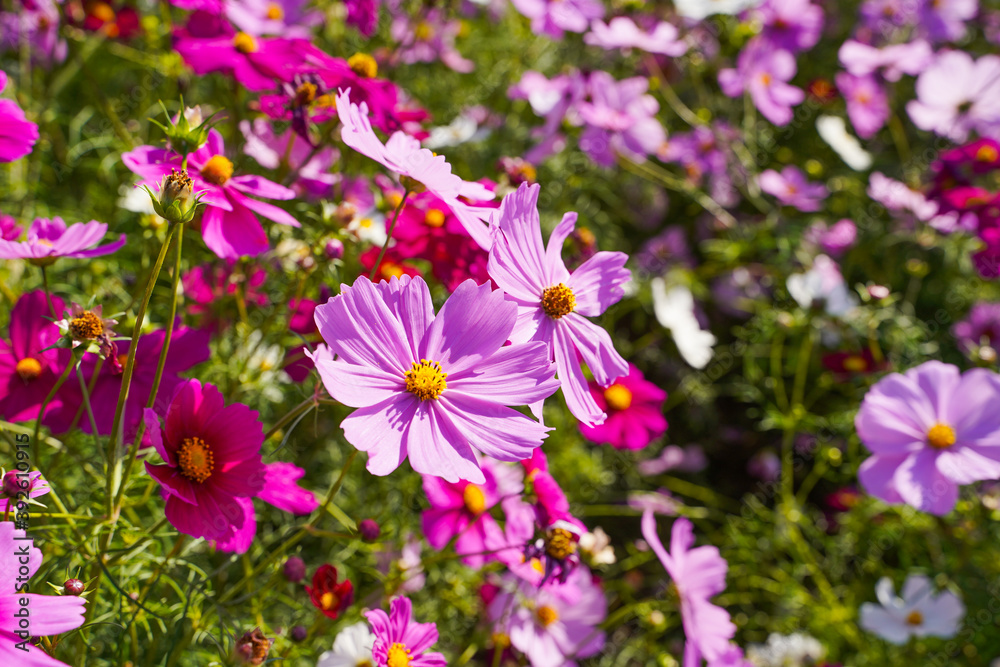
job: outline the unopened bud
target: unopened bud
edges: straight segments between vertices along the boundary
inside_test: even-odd
[[[23,478],[24,486],[22,486],[22,481],[18,477],[16,471],[10,471],[3,476],[2,483],[2,492],[5,497],[12,499],[17,498],[20,493],[27,494],[30,487],[27,477]]]
[[[305,578],[306,572],[305,562],[299,556],[291,556],[286,561],[283,568],[284,577],[289,581],[293,583],[301,582]]]
[[[341,259],[344,254],[344,245],[342,241],[336,238],[332,238],[326,242],[324,249],[326,255],[328,259],[333,260]]]
[[[151,198],[153,207],[157,214],[172,223],[183,223],[190,222],[195,216],[201,198],[193,193],[193,181],[185,170],[172,170],[171,174],[163,178],[158,195],[146,188]]]
[[[378,539],[380,532],[380,527],[376,521],[372,519],[365,519],[358,523],[358,531],[364,541],[369,542],[373,542]]]
[[[301,625],[297,625],[292,628],[290,632],[290,636],[293,641],[297,643],[304,641],[308,636],[308,632],[307,628]]]
[[[80,596],[84,591],[86,586],[79,579],[69,579],[64,584],[63,590],[66,595]]]

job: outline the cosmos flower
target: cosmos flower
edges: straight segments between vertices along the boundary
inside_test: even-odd
[[[246,515],[240,500],[257,495],[264,486],[265,472],[260,453],[263,437],[263,429],[256,412],[239,403],[226,406],[222,393],[215,387],[190,380],[179,386],[166,412],[163,429],[159,425],[155,411],[148,409],[144,412],[148,432],[154,447],[163,460],[163,464],[145,463],[146,470],[161,486],[166,498],[166,517],[180,532],[217,541],[226,541],[245,525]]]
[[[258,118],[253,121],[241,121],[239,127],[246,142],[242,150],[264,167],[270,169],[278,169],[283,166],[296,175],[295,181],[291,183],[293,190],[312,199],[318,199],[331,196],[334,184],[339,180],[330,170],[338,156],[335,150],[329,147],[316,150],[305,140],[298,136],[292,138],[289,130],[279,135],[274,133],[272,125],[266,119]]]
[[[517,325],[510,337],[513,342],[544,341],[555,358],[558,377],[568,406],[577,420],[592,425],[603,423],[607,416],[590,394],[580,363],[581,356],[599,385],[605,387],[628,372],[627,362],[618,354],[608,333],[585,318],[598,316],[624,296],[624,285],[632,275],[624,266],[628,256],[619,252],[598,252],[571,273],[561,258],[563,243],[575,229],[576,213],[567,213],[551,235],[547,248],[543,247],[537,201],[541,186],[522,184],[517,191],[506,196],[492,221],[491,230],[494,241],[489,260],[489,274],[506,293],[508,301],[517,305]]]
[[[0,654],[13,664],[23,667],[66,667],[64,663],[50,657],[41,649],[30,641],[32,637],[57,635],[80,627],[84,621],[85,598],[73,595],[44,595],[19,591],[28,587],[34,591],[43,587],[40,583],[27,581],[36,573],[42,562],[43,555],[23,530],[16,530],[13,522],[0,522],[0,607],[3,611],[0,627]],[[20,619],[15,615],[18,609],[28,609],[29,613]]]
[[[392,37],[399,44],[395,52],[400,61],[407,64],[426,62],[430,63],[439,61],[456,72],[467,73],[475,70],[475,64],[462,56],[455,46],[455,39],[462,30],[461,20],[450,19],[442,10],[431,8],[419,13],[419,23],[400,13],[394,18],[391,28]]]
[[[868,139],[875,135],[886,123],[891,113],[887,96],[883,85],[873,76],[857,76],[847,73],[838,73],[835,78],[837,86],[847,105],[847,113],[856,132],[862,139]]]
[[[972,360],[981,360],[988,363],[996,363],[1000,344],[1000,303],[986,302],[979,302],[974,305],[965,319],[955,324],[952,328],[952,335],[958,341],[960,349]]]
[[[934,594],[931,580],[927,576],[914,574],[908,577],[903,587],[901,597],[896,597],[892,580],[887,577],[881,578],[875,588],[879,604],[865,603],[860,606],[860,626],[895,645],[904,645],[910,638],[931,636],[946,638],[954,637],[958,632],[966,612],[965,606],[957,595],[949,591]]]
[[[716,14],[734,15],[760,4],[763,0],[675,0],[675,7],[678,14],[684,18],[700,20]]]
[[[930,39],[936,42],[945,41],[955,41],[963,39],[966,34],[966,22],[974,18],[979,10],[979,0],[920,0],[918,17],[921,30]]]
[[[332,649],[321,654],[316,667],[361,667],[365,665],[369,665],[372,658],[372,651],[375,637],[369,628],[367,622],[361,621],[338,631]]]
[[[67,226],[60,216],[51,219],[39,218],[34,220],[27,230],[26,239],[22,242],[0,240],[0,259],[26,259],[36,264],[43,265],[51,264],[60,257],[73,258],[90,258],[110,254],[121,248],[126,243],[126,237],[123,233],[117,241],[101,246],[97,246],[107,231],[108,225],[95,221],[74,224]]]
[[[818,43],[823,26],[824,15],[821,7],[813,4],[808,0],[765,0],[755,13],[763,25],[762,37],[775,48],[788,50],[792,53],[808,50]]]
[[[640,450],[664,434],[667,428],[667,422],[662,413],[663,404],[667,397],[667,393],[652,383],[645,380],[641,370],[629,363],[629,372],[604,389],[593,382],[590,383],[590,391],[598,406],[609,414],[603,424],[596,426],[580,425],[581,434],[592,442],[610,444],[619,449]]]
[[[917,99],[907,103],[907,112],[916,126],[956,141],[964,141],[971,131],[990,136],[1000,125],[1000,56],[988,55],[975,60],[966,52],[958,50],[940,52],[934,63],[924,70],[917,79],[916,87]]]
[[[312,587],[306,585],[305,589],[313,605],[330,619],[335,619],[348,607],[353,603],[354,595],[353,586],[350,580],[338,581],[338,573],[336,567],[329,564],[323,564],[314,574],[312,581]]]
[[[323,22],[322,13],[306,7],[308,0],[233,0],[223,5],[227,18],[240,30],[249,35],[257,37],[267,35],[284,37],[310,39],[313,28]]]
[[[816,120],[816,128],[819,135],[837,154],[847,165],[856,171],[865,171],[871,167],[873,160],[873,156],[864,150],[857,138],[849,133],[844,119],[838,116],[822,115]]]
[[[39,136],[37,125],[27,120],[22,109],[13,100],[0,100],[0,162],[10,162],[21,158],[30,153]],[[0,70],[0,93],[5,88],[7,81],[7,75]]]
[[[618,16],[611,19],[607,24],[600,20],[592,21],[590,31],[584,37],[585,42],[608,50],[619,49],[626,52],[633,48],[648,52],[677,57],[685,54],[689,47],[684,41],[678,39],[678,29],[672,24],[665,21],[658,22],[651,33],[643,32],[630,17]]]
[[[867,492],[889,503],[906,503],[922,511],[942,516],[952,510],[958,498],[958,486],[978,481],[1000,479],[1000,414],[994,407],[1000,395],[1000,375],[985,369],[974,369],[962,374],[957,367],[937,361],[929,361],[903,373],[893,373],[883,378],[869,390],[855,419],[855,426],[862,442],[873,454],[859,469],[858,477]]]
[[[807,272],[793,274],[787,279],[786,286],[790,295],[804,309],[821,308],[828,314],[835,317],[843,317],[857,305],[857,299],[847,285],[836,262],[825,255],[818,255],[813,261],[813,265]]]
[[[879,73],[885,81],[893,82],[898,81],[903,74],[918,75],[934,61],[934,54],[930,44],[923,40],[917,40],[907,43],[890,45],[882,48],[878,48],[853,40],[845,40],[838,53],[840,62],[850,74],[860,77]]]
[[[603,4],[598,0],[511,0],[514,7],[524,16],[531,19],[531,29],[535,34],[548,36],[554,39],[562,39],[565,31],[581,33],[586,31],[591,21],[602,18],[605,12]]]
[[[423,474],[439,476],[450,482],[464,480],[480,485],[486,482],[473,448],[504,462],[527,458],[541,443],[549,429],[507,406],[540,402],[558,387],[546,346],[537,342],[503,346],[514,335],[517,307],[488,285],[476,286],[472,279],[461,284],[435,316],[429,290],[423,279],[403,277],[374,285],[362,276],[327,303],[316,307],[316,323],[336,360],[317,360],[317,370],[332,398],[357,409],[340,424],[348,441],[369,455],[367,469],[375,475],[388,475],[408,457],[414,470]]]
[[[791,206],[803,212],[812,212],[817,211],[821,208],[821,204],[828,194],[827,187],[820,183],[811,183],[800,169],[792,165],[787,165],[779,172],[769,169],[761,173],[759,177],[759,183],[762,191],[777,198],[781,204]]]
[[[65,349],[49,349],[61,336],[59,328],[51,322],[51,312],[61,313],[64,308],[63,300],[56,296],[51,296],[51,306],[44,291],[38,290],[21,295],[10,313],[9,340],[0,340],[0,416],[7,421],[18,422],[36,419],[41,405],[70,361],[70,351]],[[58,398],[51,402],[46,414],[50,415],[60,404]]]
[[[667,139],[665,130],[655,115],[660,107],[653,97],[647,94],[648,80],[641,76],[618,81],[604,71],[594,71],[590,77],[591,101],[579,103],[578,111],[586,126],[579,139],[580,148],[599,164],[606,167],[614,166],[618,153],[636,161],[644,161],[646,156],[657,152]]]
[[[655,316],[660,325],[669,330],[681,356],[692,367],[700,369],[706,367],[713,355],[713,347],[718,339],[708,330],[703,328],[697,317],[693,295],[686,285],[676,285],[667,291],[665,279],[658,277],[651,280],[651,289]]]
[[[821,222],[815,223],[808,228],[803,238],[804,242],[817,246],[824,252],[832,256],[839,257],[855,244],[857,237],[857,227],[853,221],[845,218],[831,225]]]
[[[412,620],[412,604],[408,598],[396,597],[390,603],[390,613],[377,609],[365,613],[375,636],[372,655],[378,667],[398,667],[403,664],[412,667],[445,667],[447,663],[443,655],[437,652],[426,652],[438,640],[438,632],[435,623],[418,623]]]
[[[758,38],[748,43],[740,52],[736,69],[725,69],[719,72],[718,79],[724,95],[735,98],[748,92],[756,107],[764,117],[776,125],[781,126],[788,124],[793,118],[792,107],[805,101],[805,92],[801,89],[787,84],[795,75],[797,70],[795,58],[789,51],[772,48]]]
[[[465,181],[451,171],[451,167],[443,156],[435,155],[429,150],[421,147],[419,141],[401,131],[394,132],[384,145],[375,133],[368,117],[368,106],[363,101],[360,106],[350,102],[349,89],[337,95],[337,110],[343,126],[341,136],[345,144],[419,186],[438,197],[450,207],[473,238],[484,250],[489,248],[489,236],[483,222],[486,218],[482,208],[472,207],[457,199],[463,197],[474,200],[487,201],[494,198],[494,194],[487,188],[479,184]]]
[[[32,471],[25,473],[15,470],[11,470],[0,476],[0,512],[7,512],[17,505],[17,499],[31,498],[31,499],[48,494],[52,490],[47,481],[41,478],[42,473],[38,471]]]

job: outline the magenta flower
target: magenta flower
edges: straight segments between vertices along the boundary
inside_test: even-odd
[[[24,229],[18,224],[16,219],[11,216],[0,213],[0,240],[13,241],[19,237]]]
[[[755,39],[745,46],[739,56],[736,69],[725,69],[719,72],[718,79],[723,92],[730,97],[740,97],[745,91],[749,93],[757,109],[770,121],[776,125],[786,125],[793,117],[792,107],[805,99],[805,91],[786,83],[794,77],[797,70],[795,58],[789,51],[770,48],[765,42]]]
[[[763,24],[762,36],[773,48],[786,50],[795,53],[812,48],[818,41],[823,27],[824,19],[823,9],[807,0],[766,0],[755,12]]]
[[[286,211],[272,204],[251,198],[249,195],[272,199],[287,200],[295,197],[295,191],[254,174],[233,176],[233,164],[225,155],[225,148],[221,134],[214,129],[209,132],[207,143],[188,156],[188,172],[193,182],[193,191],[202,195],[202,201],[206,204],[201,224],[203,237],[207,246],[220,257],[234,259],[247,255],[257,255],[269,250],[268,237],[255,214],[260,214],[277,223],[298,227],[299,223]],[[150,146],[142,146],[122,155],[122,160],[129,169],[143,177],[139,184],[158,189],[164,176],[182,168],[182,157],[171,151]]]
[[[859,468],[859,479],[867,492],[889,503],[905,503],[932,514],[943,515],[952,510],[958,498],[958,486],[978,481],[1000,479],[1000,413],[993,408],[1000,397],[1000,375],[985,369],[974,369],[961,374],[957,367],[937,361],[929,361],[902,374],[894,372],[876,383],[866,395],[854,422],[862,443],[874,454]]]
[[[907,103],[907,110],[914,124],[921,129],[930,131],[958,142],[965,140],[969,133],[974,131],[984,135],[990,135],[1000,127],[1000,57],[993,55],[984,56],[974,61],[970,55],[963,51],[944,51],[939,54],[935,62],[921,73],[916,82],[917,99]]]
[[[4,474],[0,480],[0,512],[7,512],[14,509],[19,498],[35,498],[48,494],[51,490],[50,484],[41,477],[42,473],[38,471],[32,471],[25,473],[15,470],[10,470]]]
[[[549,79],[537,72],[528,70],[524,73],[520,81],[509,89],[508,96],[512,99],[523,99],[528,101],[536,115],[544,117],[546,123],[532,132],[533,136],[541,137],[540,142],[523,157],[530,163],[538,163],[550,155],[560,151],[565,145],[565,138],[560,130],[565,119],[572,125],[579,125],[578,106],[587,94],[588,87],[586,77],[577,71]]]
[[[951,332],[959,344],[960,349],[972,360],[981,360],[990,363],[996,363],[1000,346],[1000,303],[990,302],[978,302],[972,308],[966,318],[953,326]]]
[[[39,218],[34,220],[28,229],[25,241],[19,242],[0,240],[0,259],[27,259],[37,264],[50,264],[60,257],[75,258],[90,258],[109,254],[115,252],[125,244],[126,237],[123,233],[118,240],[103,246],[96,246],[103,238],[108,228],[107,224],[94,221],[86,223],[76,223],[67,227],[61,217],[51,219]]]
[[[412,667],[445,667],[447,663],[443,655],[437,652],[426,652],[438,640],[438,632],[435,623],[418,623],[412,620],[412,604],[408,598],[398,597],[391,600],[389,614],[380,609],[365,612],[365,616],[371,625],[375,638],[372,655],[378,667],[398,667],[403,664]]]
[[[23,530],[16,530],[14,522],[0,522],[0,654],[13,664],[23,667],[66,667],[64,663],[51,657],[30,641],[32,637],[49,636],[64,633],[83,625],[86,600],[82,597],[71,595],[44,595],[19,591],[27,587],[34,591],[43,588],[42,584],[34,582],[29,584],[27,580],[34,576],[42,562],[43,555]],[[16,615],[20,609],[28,609],[29,613],[20,619]]]
[[[579,140],[581,149],[599,164],[608,167],[615,165],[617,154],[622,154],[635,161],[644,161],[646,155],[655,154],[667,140],[666,132],[655,116],[660,107],[652,96],[645,94],[648,87],[648,80],[643,77],[636,77],[616,82],[610,74],[602,71],[595,71],[590,75],[591,102],[583,102],[577,107],[581,117],[587,125]]]
[[[197,380],[189,380],[179,387],[166,412],[164,427],[160,428],[155,411],[147,409],[144,414],[153,445],[163,460],[163,464],[145,463],[147,472],[161,485],[166,501],[166,517],[180,532],[221,542],[229,541],[247,523],[244,504],[263,489],[266,472],[261,460],[260,449],[263,442],[263,430],[257,413],[241,403],[225,406],[222,393],[213,385],[203,385]]]
[[[264,167],[271,169],[279,169],[282,165],[298,176],[291,185],[293,190],[312,199],[330,196],[334,185],[339,179],[330,170],[338,155],[334,149],[329,147],[314,151],[312,146],[298,135],[291,139],[291,129],[279,135],[275,134],[271,123],[260,117],[251,122],[242,120],[239,126],[245,140],[243,151]]]
[[[509,636],[511,645],[527,657],[532,667],[571,667],[577,664],[575,659],[593,656],[604,647],[606,636],[598,627],[607,617],[607,598],[600,585],[585,567],[577,567],[564,583],[551,581],[540,587],[524,581],[519,581],[513,591],[503,591],[494,598],[488,609],[490,620],[499,625],[499,630]]]
[[[11,310],[9,328],[9,343],[0,339],[0,417],[7,421],[18,422],[36,419],[41,405],[70,360],[70,351],[66,349],[49,349],[61,336],[59,329],[51,320],[52,308],[57,313],[63,313],[64,302],[57,296],[51,296],[51,308],[44,291],[39,290],[22,295]],[[47,410],[47,415],[52,414],[60,402],[56,397]]]
[[[666,551],[657,533],[655,514],[649,510],[643,513],[641,525],[642,534],[669,574],[680,597],[682,622],[686,638],[683,667],[700,667],[702,658],[711,663],[731,654],[730,639],[734,636],[736,628],[726,610],[711,603],[710,598],[725,590],[728,565],[715,546],[692,547],[694,543],[693,527],[689,520],[682,517],[675,520],[672,528],[670,552]]]
[[[516,469],[485,459],[481,462],[486,483],[476,484],[465,481],[450,483],[433,476],[423,476],[423,488],[432,507],[421,514],[422,529],[431,547],[441,550],[456,536],[455,553],[465,556],[462,562],[470,567],[479,568],[496,557],[486,553],[493,550],[491,546],[502,541],[502,531],[488,511],[499,503],[504,497],[520,493],[522,487],[518,479],[510,473]]]
[[[625,52],[635,48],[643,51],[675,57],[684,55],[690,47],[683,41],[678,39],[678,29],[672,24],[665,21],[658,22],[652,32],[648,33],[639,28],[633,20],[624,16],[613,17],[606,25],[603,21],[594,21],[591,25],[591,31],[584,36],[584,41],[588,44],[598,46],[608,50],[618,49]]]
[[[4,5],[14,10],[0,12],[0,51],[11,51],[18,53],[22,47],[27,46],[31,62],[48,69],[56,62],[64,62],[67,52],[67,42],[61,37],[62,20],[61,3],[54,0],[23,0],[15,5]]]
[[[590,383],[590,392],[598,406],[609,414],[603,424],[595,426],[580,425],[581,433],[591,442],[609,444],[619,449],[640,450],[664,434],[667,428],[667,421],[662,413],[663,404],[667,397],[667,393],[652,383],[645,380],[641,371],[630,363],[628,375],[619,378],[608,387],[602,388],[595,383]]]
[[[632,275],[624,266],[628,256],[619,252],[598,252],[570,274],[560,256],[564,241],[574,230],[577,214],[568,212],[550,236],[547,250],[543,247],[537,203],[540,186],[522,184],[517,191],[506,196],[492,222],[491,230],[494,240],[489,259],[489,274],[507,294],[508,301],[517,305],[518,323],[510,338],[513,342],[544,341],[555,358],[558,377],[570,410],[578,420],[591,425],[601,424],[607,416],[590,394],[580,363],[581,356],[599,385],[605,387],[628,372],[628,364],[616,351],[608,333],[585,318],[599,315],[624,296],[624,285]]]
[[[837,88],[844,98],[846,103],[848,116],[858,135],[865,140],[875,135],[887,122],[891,112],[884,86],[873,75],[857,76],[847,73],[838,73],[835,78]]]
[[[603,18],[605,11],[603,4],[598,0],[511,0],[514,7],[524,16],[531,19],[531,29],[537,35],[547,35],[555,39],[563,39],[564,31],[582,33],[586,31],[591,21]]]
[[[21,158],[30,153],[39,136],[37,125],[27,120],[22,109],[13,100],[0,100],[0,162],[10,162]],[[0,93],[5,88],[7,81],[7,75],[0,70]]]
[[[337,99],[337,110],[343,126],[341,136],[345,144],[403,177],[415,181],[445,202],[460,220],[475,241],[484,249],[488,249],[490,241],[486,227],[482,224],[491,209],[470,206],[459,201],[458,196],[478,201],[488,201],[494,199],[494,193],[479,183],[467,182],[452,172],[451,167],[445,158],[421,147],[419,141],[401,131],[394,132],[384,145],[375,133],[368,117],[368,106],[363,101],[360,106],[350,102],[349,90],[339,92]]]
[[[762,191],[777,198],[781,204],[791,206],[803,212],[812,212],[817,211],[821,208],[821,204],[828,194],[828,190],[824,185],[816,183],[810,183],[803,172],[795,166],[786,165],[780,173],[770,169],[763,171],[759,177],[759,184]]]
[[[347,24],[354,26],[358,29],[360,33],[366,37],[370,37],[374,32],[378,24],[378,19],[379,7],[381,0],[345,0],[345,5],[347,9],[347,15],[346,20]]]
[[[551,430],[507,406],[529,404],[543,400],[557,388],[546,347],[539,343],[503,346],[513,335],[518,308],[487,284],[477,287],[472,279],[460,284],[435,317],[428,287],[422,279],[403,277],[374,285],[363,277],[316,310],[316,323],[337,360],[316,360],[317,370],[332,398],[357,409],[340,424],[348,441],[369,455],[367,469],[375,475],[388,475],[408,457],[415,471],[454,482],[464,480],[483,485],[486,480],[472,447],[503,462],[527,458]]]

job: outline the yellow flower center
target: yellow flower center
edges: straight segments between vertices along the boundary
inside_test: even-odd
[[[861,372],[867,369],[867,362],[864,357],[855,355],[846,358],[843,363],[845,369],[851,372]]]
[[[233,171],[233,163],[227,158],[221,155],[215,155],[208,160],[201,170],[200,174],[203,179],[212,184],[220,186],[224,184],[232,177]]]
[[[308,82],[303,82],[296,90],[295,98],[294,102],[296,106],[305,106],[311,103],[316,99],[317,87],[315,84]]]
[[[543,627],[547,627],[559,619],[559,614],[554,608],[544,605],[537,608],[535,613],[539,622]]]
[[[999,156],[996,148],[989,145],[983,145],[976,151],[975,160],[983,162],[996,162]]]
[[[563,528],[554,528],[549,531],[547,538],[545,549],[547,554],[552,557],[561,560],[565,559],[577,551],[577,543],[573,533]]]
[[[479,486],[470,483],[465,488],[463,492],[463,501],[466,509],[471,513],[478,516],[484,512],[486,508],[486,502],[484,493]]]
[[[406,385],[406,391],[414,394],[422,401],[438,398],[447,387],[446,383],[447,373],[443,372],[439,363],[423,359],[419,363],[413,362],[411,370],[407,371],[405,375]]]
[[[430,24],[426,22],[421,22],[414,28],[414,36],[419,41],[426,41],[432,38],[434,34],[434,30]]]
[[[90,5],[88,14],[92,17],[98,19],[103,23],[107,23],[115,20],[115,13],[111,6],[104,2],[97,2]]]
[[[425,224],[430,227],[435,228],[440,228],[445,223],[445,215],[441,210],[431,208],[425,214]]]
[[[946,424],[938,423],[933,426],[928,432],[927,437],[928,443],[933,447],[940,449],[946,449],[955,444],[956,438],[954,430]]]
[[[327,592],[323,593],[320,599],[320,604],[324,610],[328,610],[332,609],[340,604],[340,600],[338,596],[332,592]]]
[[[18,361],[16,365],[16,372],[24,382],[29,382],[39,377],[42,371],[42,367],[39,361],[31,357],[27,357]]]
[[[238,32],[233,39],[233,44],[237,51],[244,54],[248,54],[256,52],[258,49],[257,41],[249,34],[242,32]]]
[[[913,626],[919,626],[923,624],[923,614],[919,611],[915,610],[910,612],[906,618],[906,624]]]
[[[178,460],[182,475],[195,482],[202,483],[210,477],[214,468],[214,457],[210,447],[199,437],[184,438],[178,453]]]
[[[558,285],[550,287],[544,290],[542,295],[541,304],[543,309],[548,316],[554,319],[558,319],[570,313],[574,310],[576,304],[575,297],[571,289],[561,282]]]
[[[545,569],[542,562],[539,558],[535,557],[530,560],[530,565],[537,573],[544,574]]]
[[[491,639],[495,647],[506,648],[511,646],[511,641],[509,635],[501,632],[497,632],[492,634]]]
[[[348,64],[352,71],[363,78],[373,78],[377,76],[378,70],[378,66],[376,60],[371,56],[367,54],[358,52],[348,59]]]
[[[631,406],[632,400],[632,392],[627,388],[619,384],[614,384],[604,390],[604,398],[607,404],[612,410],[619,411],[627,410]]]
[[[389,649],[387,655],[387,667],[409,667],[412,659],[409,651],[404,644],[396,642],[392,644]]]
[[[102,319],[90,311],[85,311],[78,316],[70,320],[69,327],[69,331],[74,338],[82,340],[92,340],[104,333],[104,327]]]
[[[273,20],[279,20],[283,19],[284,15],[283,10],[281,6],[275,3],[271,3],[268,7],[266,15],[268,19]]]
[[[772,80],[771,74],[765,72],[760,74],[759,78],[761,83],[765,86],[769,86]]]

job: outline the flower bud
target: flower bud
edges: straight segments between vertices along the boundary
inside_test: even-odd
[[[365,519],[358,523],[358,531],[364,541],[369,542],[373,542],[377,540],[380,534],[380,527],[376,521],[372,519]]]
[[[237,640],[234,652],[235,663],[241,665],[262,665],[266,660],[272,641],[266,638],[259,627],[250,632],[246,632],[242,637]]]
[[[172,223],[183,223],[190,222],[194,217],[200,202],[200,196],[196,196],[193,190],[193,181],[185,170],[172,170],[171,174],[164,177],[161,183],[158,195],[154,194],[149,188],[145,188],[152,201],[152,205],[157,214]]]
[[[66,595],[80,596],[85,591],[85,585],[79,579],[69,579],[64,584],[63,590]]]
[[[301,582],[305,578],[306,572],[305,562],[299,556],[291,556],[286,561],[283,568],[284,577],[289,581],[293,583]]]
[[[327,258],[331,260],[337,260],[342,258],[344,254],[344,245],[342,241],[336,238],[332,238],[326,242],[324,249]]]
[[[182,112],[173,117],[163,108],[167,116],[166,125],[154,120],[149,120],[162,129],[166,135],[171,149],[181,155],[186,155],[197,150],[206,143],[214,114],[204,119],[199,105],[192,108],[184,106],[181,99]]]
[[[290,636],[293,642],[299,643],[306,640],[308,636],[308,632],[307,628],[301,625],[297,625],[292,628],[290,632]]]
[[[27,494],[30,489],[30,484],[27,478],[23,478],[23,486],[22,480],[17,477],[17,472],[12,470],[4,475],[2,481],[2,495],[10,499],[16,499],[20,493]]]

